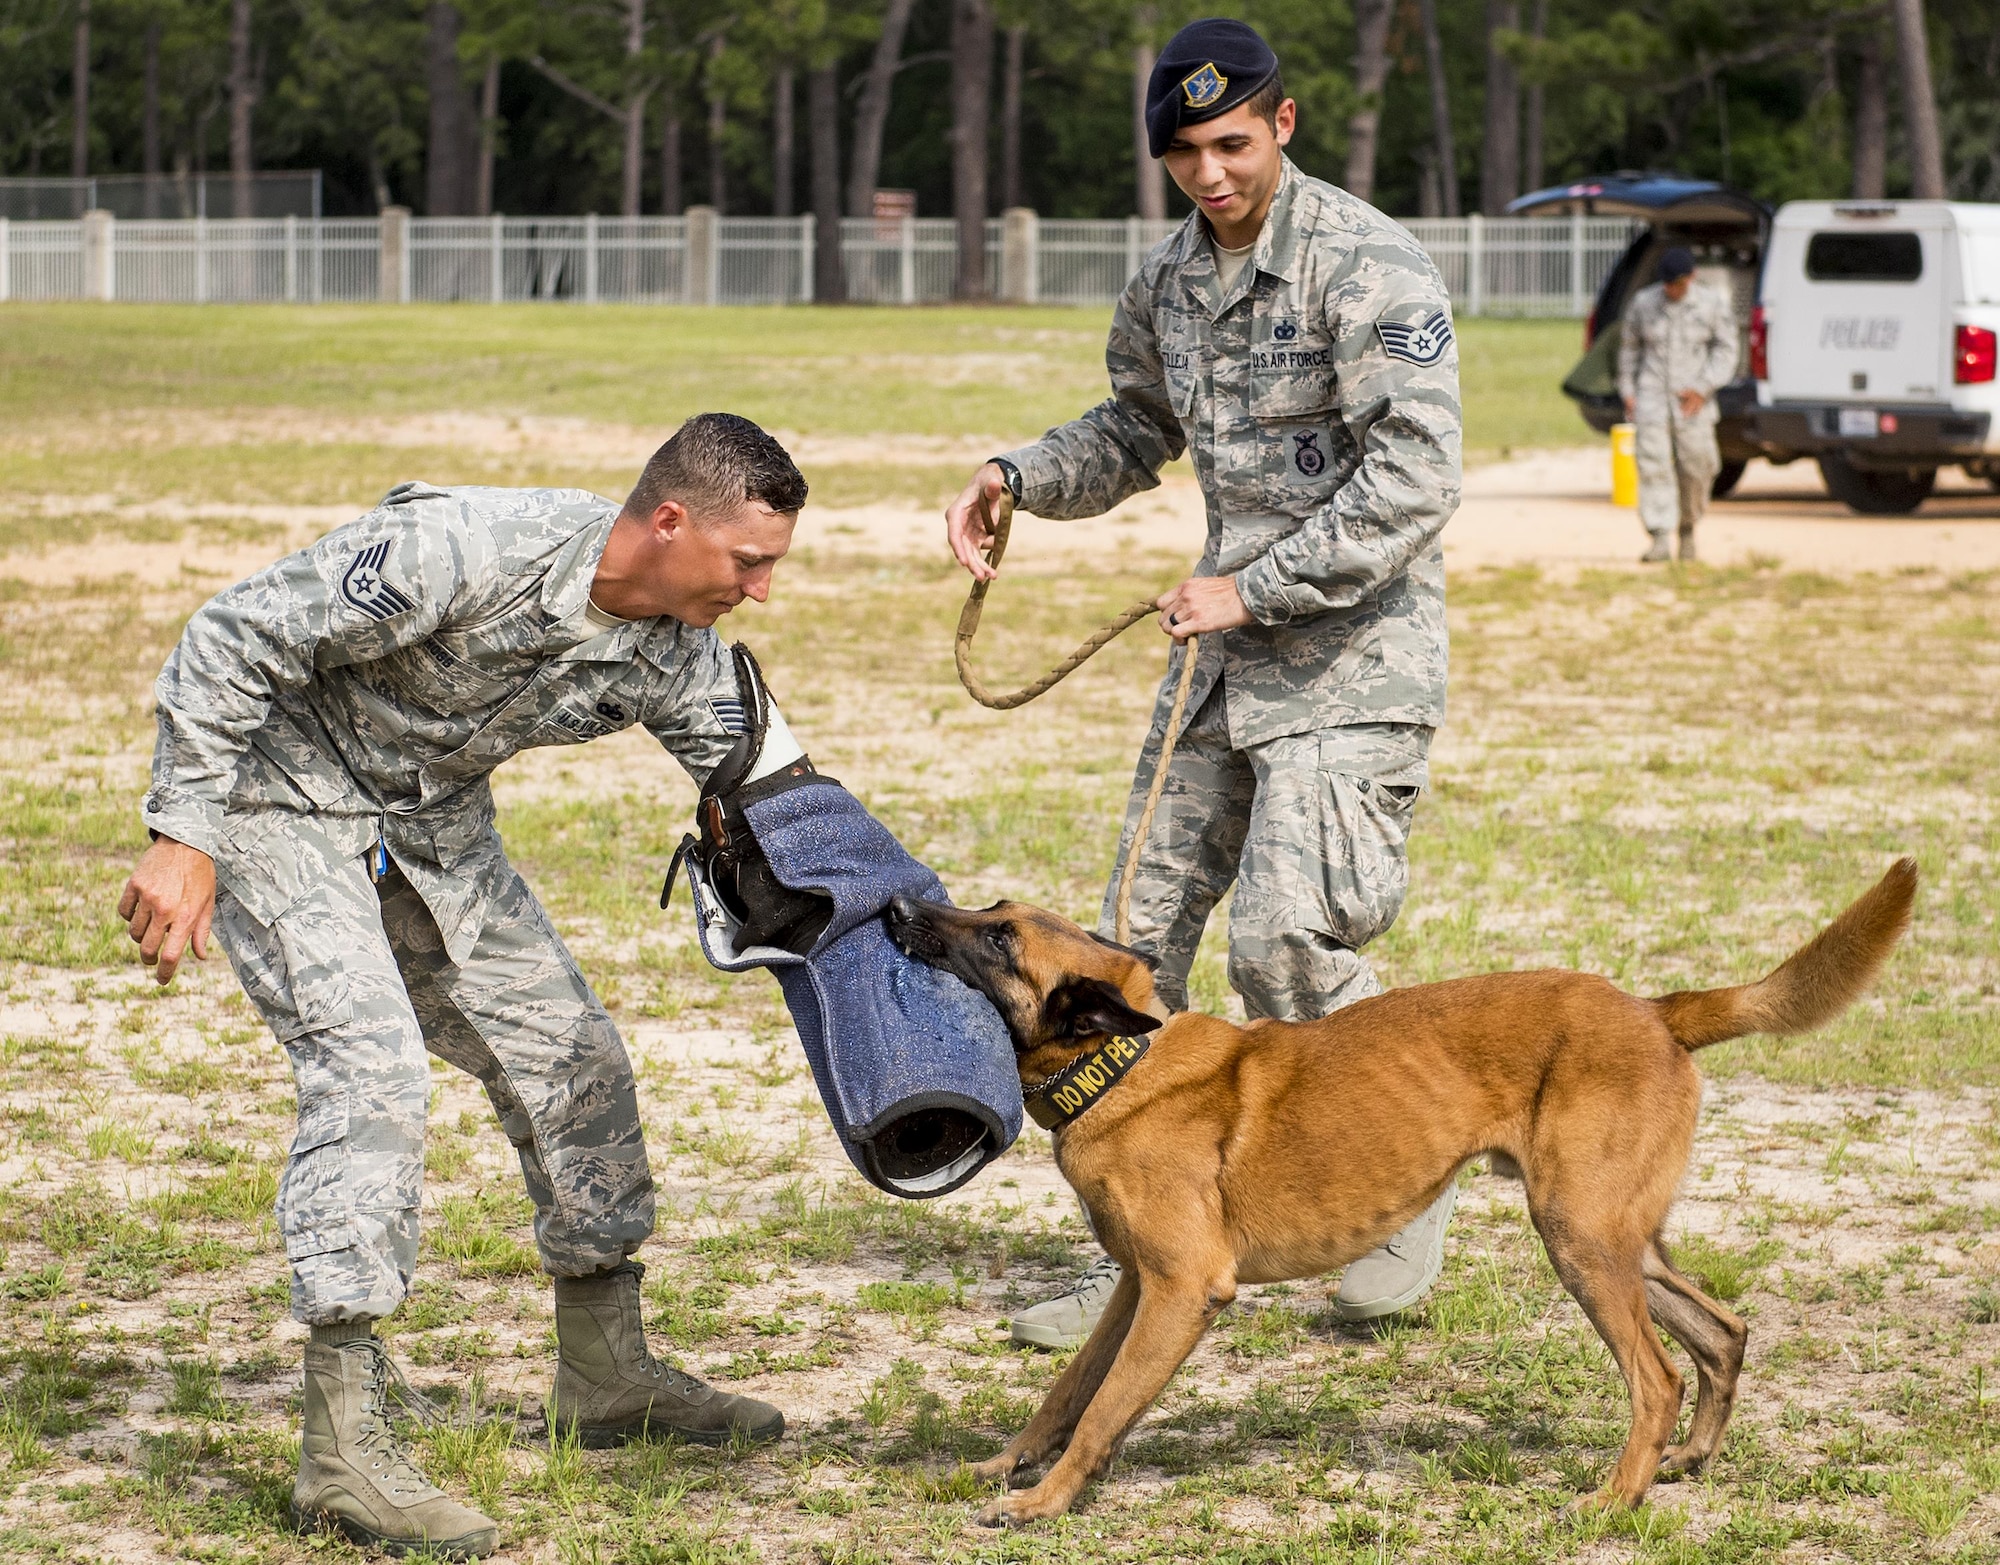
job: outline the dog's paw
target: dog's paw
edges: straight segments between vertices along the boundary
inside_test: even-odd
[[[1017,1469],[1017,1459],[1004,1452],[996,1456],[971,1465],[969,1471],[974,1478],[982,1483],[995,1482],[1005,1483]]]
[[[1007,1499],[1003,1498],[991,1502],[979,1511],[976,1518],[977,1523],[980,1527],[999,1529],[1015,1524],[1016,1520],[1012,1513]]]
[[[1707,1453],[1692,1451],[1688,1446],[1678,1446],[1668,1449],[1662,1456],[1657,1471],[1657,1478],[1662,1481],[1673,1481],[1699,1473],[1707,1461]]]
[[[1608,1489],[1602,1489],[1589,1493],[1576,1496],[1562,1507],[1563,1514],[1573,1519],[1581,1520],[1622,1508],[1625,1504],[1616,1493]]]

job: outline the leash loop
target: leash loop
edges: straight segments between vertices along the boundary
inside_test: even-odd
[[[995,694],[971,668],[971,649],[980,624],[990,581],[975,578],[959,618],[954,651],[956,669],[962,685],[977,703],[996,711],[1013,710],[1040,697],[1132,626],[1159,611],[1152,599],[1137,601],[1081,643],[1072,653],[1042,677],[1010,692]],[[1140,852],[1149,837],[1185,712],[1201,638],[1191,634],[1183,644],[1181,673],[1148,795],[1124,859],[1115,904],[1116,938],[1122,945],[1130,940],[1130,903]],[[1014,507],[1011,495],[1003,491],[993,512],[993,537],[986,551],[989,565],[997,571],[1009,540]]]

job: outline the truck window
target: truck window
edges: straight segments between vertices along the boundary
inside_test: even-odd
[[[1806,253],[1806,274],[1813,281],[1862,282],[1913,282],[1922,275],[1922,246],[1918,234],[1910,232],[1825,232],[1812,235]]]

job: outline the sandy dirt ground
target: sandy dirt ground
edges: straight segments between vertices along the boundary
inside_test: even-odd
[[[1951,469],[1940,474],[1937,493],[1910,517],[1859,517],[1827,495],[1814,465],[1803,461],[1779,468],[1758,460],[1731,495],[1713,505],[1697,536],[1702,560],[1721,567],[1763,562],[1835,575],[1925,567],[1955,572],[2000,569],[2000,493]],[[1633,566],[1646,541],[1634,511],[1609,504],[1609,455],[1593,447],[1539,452],[1468,469],[1460,508],[1444,534],[1447,566],[1458,570],[1532,565],[1557,572]],[[1024,517],[1009,548],[1017,560],[1051,563],[1138,550],[1200,554],[1204,532],[1203,501],[1191,474],[1171,469],[1161,486],[1096,519],[1054,522]],[[322,436],[432,447],[453,442],[486,450],[520,448],[642,463],[648,451],[646,432],[565,420],[507,420],[464,415],[319,429]],[[228,575],[253,569],[271,555],[266,543],[124,543],[100,538],[87,546],[59,547],[9,561],[9,574],[45,584],[180,569]],[[934,507],[895,505],[807,509],[798,541],[830,552],[911,555],[943,549],[941,515]],[[217,517],[264,523],[299,538],[337,525],[354,514],[350,506],[200,504],[172,500],[130,504],[103,497],[66,497],[44,503],[49,511],[190,522]],[[801,460],[976,464],[985,446],[900,439],[886,442],[802,441],[796,447]],[[217,421],[220,434],[241,426]]]
[[[255,1470],[282,1477],[304,1330],[285,1316],[283,1254],[262,1211],[245,1215],[206,1191],[281,1167],[293,1106],[283,1061],[217,961],[157,998],[136,970],[12,972],[0,990],[0,1185],[38,1221],[5,1255],[7,1305],[21,1332],[63,1329],[94,1353],[119,1356],[89,1426],[0,1499],[0,1526],[105,1560],[154,1562],[222,1548],[194,1503],[236,1491],[204,1478],[160,1513],[72,1511],[70,1497],[139,1471],[198,1418],[267,1442]],[[1046,1384],[1044,1360],[999,1352],[1005,1317],[1069,1276],[1086,1243],[1042,1132],[1031,1130],[993,1169],[939,1207],[988,1249],[926,1253],[879,1224],[849,1257],[811,1263],[751,1249],[726,1277],[713,1245],[748,1232],[789,1186],[851,1196],[854,1184],[779,1012],[747,1023],[632,983],[608,997],[626,1023],[660,1188],[661,1232],[646,1255],[670,1290],[730,1285],[713,1334],[687,1344],[690,1368],[784,1405],[797,1433],[778,1453],[737,1467],[736,1487],[699,1512],[766,1558],[932,1558],[884,1494],[870,1491],[870,1524],[895,1537],[880,1554],[843,1553],[856,1535],[819,1491],[863,1487],[900,1424],[857,1432],[858,1414],[907,1360],[955,1399],[970,1385],[1029,1402]],[[2000,1098],[1990,1091],[1814,1090],[1740,1076],[1713,1080],[1671,1233],[1767,1260],[1752,1265],[1753,1365],[1736,1438],[1746,1452],[1785,1439],[1786,1420],[1863,1408],[1872,1428],[1889,1379],[1953,1355],[1974,1297],[2000,1269]],[[1221,1428],[1264,1382],[1298,1385],[1367,1367],[1375,1377],[1345,1471],[1414,1515],[1439,1491],[1406,1436],[1440,1417],[1437,1384],[1415,1391],[1377,1372],[1411,1345],[1330,1324],[1323,1281],[1249,1290],[1138,1432],[1132,1454],[1091,1502],[1099,1525],[1118,1530],[1175,1484],[1175,1430]],[[1763,561],[1825,574],[2000,570],[2000,494],[1951,474],[1915,517],[1858,519],[1825,495],[1811,466],[1755,467],[1703,525],[1702,558],[1720,566]],[[92,542],[8,553],[0,574],[47,587],[130,575],[220,586],[353,514],[352,508],[64,499],[16,506],[112,522]],[[1637,518],[1609,504],[1606,453],[1595,448],[1537,453],[1471,470],[1444,548],[1454,572],[1532,565],[1551,573],[1640,569]],[[489,1408],[519,1403],[532,1430],[551,1371],[548,1289],[535,1276],[426,1258],[419,1302],[434,1323],[405,1325],[396,1347],[425,1391],[455,1394],[475,1376]],[[484,1225],[519,1239],[518,1176],[473,1082],[438,1071],[425,1221],[493,1203]],[[1202,501],[1184,470],[1100,520],[1020,523],[1013,558],[1028,566],[1201,551]],[[1517,1184],[1470,1177],[1437,1307],[1477,1294],[1483,1277],[1529,1278],[1533,1252]],[[637,464],[651,447],[643,430],[453,416],[367,425],[365,438],[409,446],[514,441]],[[936,508],[889,505],[808,511],[799,542],[821,555],[939,556],[944,545]],[[503,798],[613,794],[649,743],[631,733],[604,745],[527,757],[503,781]],[[48,1213],[128,1214],[178,1192],[187,1198],[173,1250],[125,1261],[111,1216],[68,1250],[47,1244]],[[805,447],[808,460],[972,464],[991,447],[892,441]],[[1328,1502],[1225,1496],[1228,1526],[1249,1538],[1336,1514]],[[1576,1309],[1541,1285],[1549,1304],[1522,1342],[1588,1341]],[[867,1300],[863,1289],[901,1277],[950,1299],[914,1316]],[[1711,1525],[1729,1496],[1690,1484],[1660,1491],[1660,1507]],[[177,1403],[176,1364],[220,1373],[210,1412]],[[509,1560],[585,1559],[540,1522]],[[505,1457],[519,1492],[547,1449],[525,1441]],[[2000,1500],[1979,1498],[1956,1536],[1991,1535]],[[1215,1473],[1273,1455],[1269,1441],[1217,1451]],[[256,1523],[259,1558],[303,1559],[318,1543],[280,1544]],[[1466,1368],[1468,1388],[1520,1377],[1512,1361]],[[116,526],[119,517],[188,525],[179,541]],[[1257,1345],[1292,1313],[1302,1322],[1280,1351]],[[218,421],[183,438],[242,438],[241,423]],[[1592,1361],[1588,1405],[1613,1383],[1608,1363]],[[950,1547],[977,1542],[952,1501]],[[261,524],[229,533],[197,528],[207,518]],[[1454,1439],[1480,1426],[1452,1414]]]

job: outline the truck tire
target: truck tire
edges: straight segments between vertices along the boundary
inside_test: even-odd
[[[1711,491],[1711,499],[1720,499],[1726,496],[1736,487],[1747,467],[1747,460],[1724,460],[1712,484]]]
[[[1819,456],[1818,462],[1828,493],[1857,513],[1873,515],[1898,515],[1911,513],[1931,494],[1936,478],[1936,469],[1876,471],[1856,468],[1841,451],[1828,451]]]

